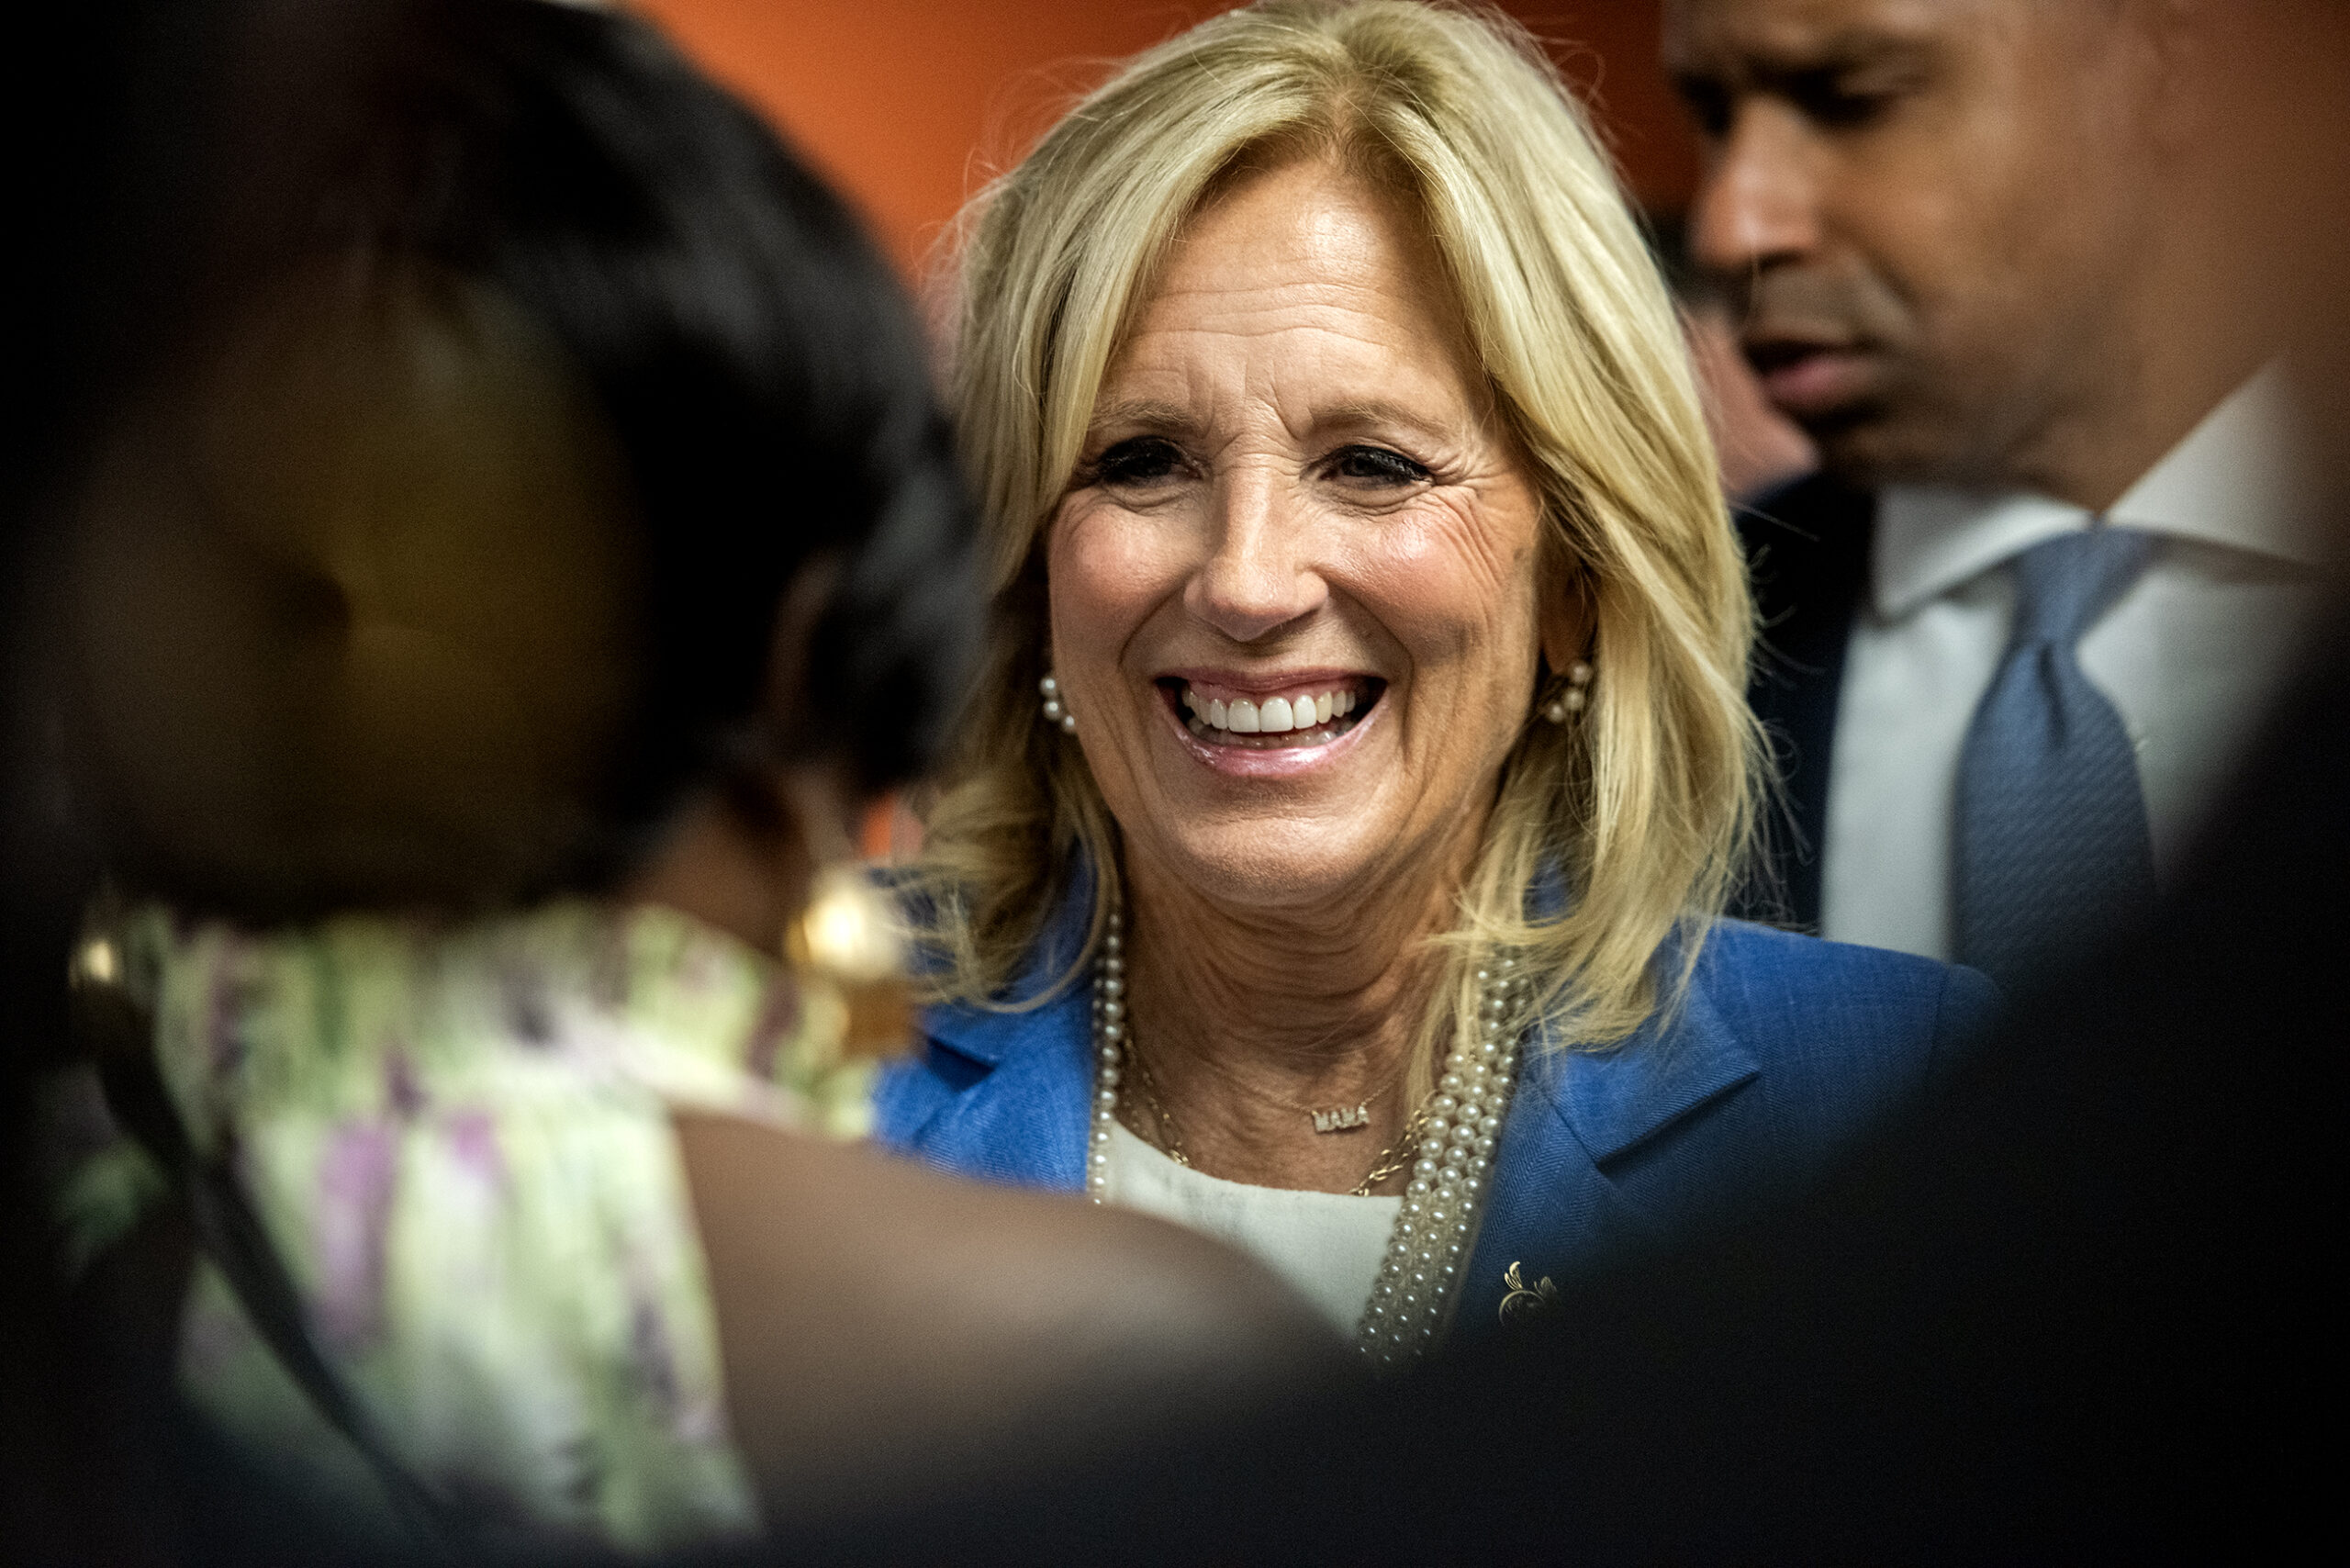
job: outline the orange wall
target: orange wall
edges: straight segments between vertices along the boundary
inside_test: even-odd
[[[813,161],[860,205],[900,264],[915,273],[963,198],[1026,148],[1069,96],[1098,81],[1104,66],[1226,6],[1195,0],[634,0],[702,64],[774,118]],[[1527,0],[1505,6],[1548,42],[1570,78],[1592,95],[1636,194],[1651,205],[1678,206],[1693,180],[1696,162],[1687,130],[1654,62],[1658,0]]]

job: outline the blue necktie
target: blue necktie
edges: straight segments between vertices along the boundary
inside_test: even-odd
[[[2132,744],[2115,708],[2084,676],[2076,655],[2078,638],[2135,581],[2153,552],[2153,538],[2134,530],[2099,527],[2051,539],[2012,560],[2017,600],[2012,640],[1964,737],[1957,783],[1953,890],[1959,958],[2011,988],[2077,954],[2086,944],[2153,899],[2154,883],[2149,831]]]

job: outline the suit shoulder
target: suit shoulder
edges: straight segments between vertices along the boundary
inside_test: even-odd
[[[1821,540],[1841,539],[1865,533],[1875,519],[1875,494],[1819,472],[1797,478],[1734,509],[1739,531],[1751,542],[1780,537]]]

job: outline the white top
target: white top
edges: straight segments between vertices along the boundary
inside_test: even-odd
[[[2082,637],[2077,653],[2087,678],[2113,702],[2136,746],[2159,880],[2175,873],[2202,816],[2263,718],[2320,599],[2316,570],[2328,557],[2321,518],[2290,443],[2282,375],[2273,365],[2237,389],[2103,515],[2112,523],[2146,530],[2160,540],[2143,576]],[[1839,698],[1824,847],[1822,929],[1827,937],[1951,958],[1951,861],[1957,763],[1966,728],[2005,652],[2012,618],[2012,573],[1999,568],[2028,547],[2093,522],[2085,510],[2029,494],[1993,496],[1897,486],[1881,497],[1868,600],[1856,619]]]
[[[1303,1294],[1348,1338],[1355,1333],[1378,1275],[1402,1200],[1396,1196],[1361,1196],[1262,1187],[1229,1182],[1181,1166],[1121,1125],[1113,1124],[1106,1171],[1108,1201],[1182,1225],[1238,1247],[1257,1258]]]

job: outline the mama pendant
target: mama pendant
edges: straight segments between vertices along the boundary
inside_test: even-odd
[[[1369,1125],[1370,1115],[1367,1102],[1351,1107],[1342,1107],[1310,1113],[1315,1131],[1319,1135],[1360,1128]]]

